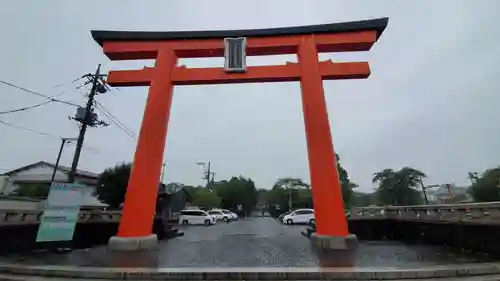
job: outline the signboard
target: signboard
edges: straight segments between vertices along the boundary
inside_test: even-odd
[[[52,183],[45,208],[38,231],[36,242],[72,241],[76,224],[78,220],[79,211],[85,195],[86,188],[85,185],[65,183]]]

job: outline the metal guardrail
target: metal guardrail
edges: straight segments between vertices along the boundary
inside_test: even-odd
[[[470,224],[493,225],[500,225],[500,202],[490,202],[486,203],[447,204],[441,205],[428,205],[406,206],[363,207],[351,209],[351,220],[366,220],[389,219],[401,221],[411,221],[435,223],[457,223]]]

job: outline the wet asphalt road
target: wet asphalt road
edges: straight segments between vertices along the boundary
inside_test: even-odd
[[[184,267],[318,267],[321,261],[311,249],[309,240],[299,233],[307,226],[290,226],[281,224],[275,219],[265,217],[259,218],[242,219],[228,224],[221,222],[214,226],[179,226],[186,235],[169,240],[160,242],[155,250],[136,253],[114,253],[107,250],[105,246],[84,250],[77,250],[63,254],[39,254],[27,257],[3,257],[2,262],[20,262],[33,264],[126,267],[167,267],[171,268]],[[485,256],[477,255],[452,253],[443,248],[421,245],[407,245],[397,242],[375,242],[361,241],[356,257],[355,266],[364,267],[414,267],[439,264],[464,263],[488,260]]]

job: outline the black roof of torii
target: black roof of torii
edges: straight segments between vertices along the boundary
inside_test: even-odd
[[[167,32],[153,31],[118,31],[96,30],[91,31],[92,36],[97,43],[102,46],[104,41],[157,41],[191,39],[211,39],[233,37],[262,37],[284,35],[282,36],[291,35],[313,34],[330,33],[338,33],[364,31],[368,31],[373,30],[377,32],[377,38],[382,34],[386,27],[388,22],[388,18],[379,18],[377,19],[316,25],[277,28],[238,30],[193,31],[171,31]]]

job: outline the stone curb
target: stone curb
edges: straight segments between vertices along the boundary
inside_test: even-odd
[[[160,268],[156,269],[146,268],[109,268],[87,267],[53,266],[33,266],[14,264],[0,264],[0,274],[8,274],[20,276],[34,276],[58,278],[126,280],[246,280],[271,280],[275,281],[286,280],[388,280],[446,278],[500,274],[500,263],[479,263],[475,264],[431,266],[423,268],[358,268],[354,267],[326,268],[303,267],[277,268],[270,267],[250,268]]]

